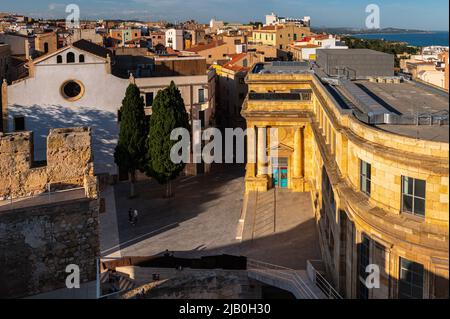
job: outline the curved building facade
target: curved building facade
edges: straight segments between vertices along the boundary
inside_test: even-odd
[[[310,192],[315,213],[322,255],[329,279],[340,293],[347,298],[448,298],[449,257],[449,185],[448,94],[435,92],[411,82],[404,83],[398,78],[368,78],[364,80],[350,81],[327,78],[320,70],[303,65],[272,64],[257,64],[246,80],[250,92],[245,100],[242,113],[252,134],[247,137],[248,158],[256,161],[248,161],[245,180],[246,192],[264,192],[273,187],[284,188],[294,192]]]

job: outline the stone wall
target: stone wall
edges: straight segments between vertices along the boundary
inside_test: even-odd
[[[96,259],[99,255],[98,222],[98,201],[86,198],[80,199],[8,211],[0,213],[0,298],[18,298],[46,292],[65,287],[65,280],[68,275],[65,271],[67,265],[76,263],[80,268],[80,283],[96,280]]]
[[[33,132],[20,132],[8,134],[0,133],[0,181],[0,201],[9,198],[25,197],[40,194],[50,189],[54,190],[80,187],[84,187],[88,179],[93,177],[91,137],[91,130],[87,128],[69,128],[65,129],[52,129],[47,138],[47,161],[45,166],[37,166],[33,159]],[[94,191],[93,197],[97,196]]]

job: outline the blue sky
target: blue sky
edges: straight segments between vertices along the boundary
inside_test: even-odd
[[[365,9],[367,5],[373,3],[379,5],[381,12],[381,27],[390,27],[411,28],[429,30],[448,30],[449,20],[449,0],[296,0],[14,0],[0,0],[0,11],[15,12],[36,17],[65,17],[64,9],[67,4],[74,3],[80,5],[81,18],[130,18],[146,20],[158,20],[163,19],[174,22],[186,20],[191,18],[201,22],[208,22],[212,17],[230,22],[263,21],[265,15],[273,11],[281,16],[299,17],[311,15],[313,26],[344,27],[364,27],[366,16]]]

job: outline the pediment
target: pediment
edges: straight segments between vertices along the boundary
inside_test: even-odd
[[[289,152],[293,152],[294,150],[293,148],[285,144],[281,143],[279,143],[279,144],[271,146],[270,146],[266,149],[270,152]]]

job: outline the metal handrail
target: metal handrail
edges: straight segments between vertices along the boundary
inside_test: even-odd
[[[343,299],[343,298],[326,279],[320,272],[316,270],[312,264],[313,261],[308,260],[307,263],[307,271],[309,275],[313,276],[313,278],[311,278],[316,286],[330,299]]]
[[[313,292],[299,275],[294,269],[289,268],[264,262],[251,259],[247,259],[247,269],[250,270],[263,271],[267,274],[291,282],[298,291],[303,295],[309,298],[314,299],[319,299],[317,295]],[[280,272],[275,273],[272,271],[278,271]],[[268,273],[267,271],[271,271],[273,272]]]

